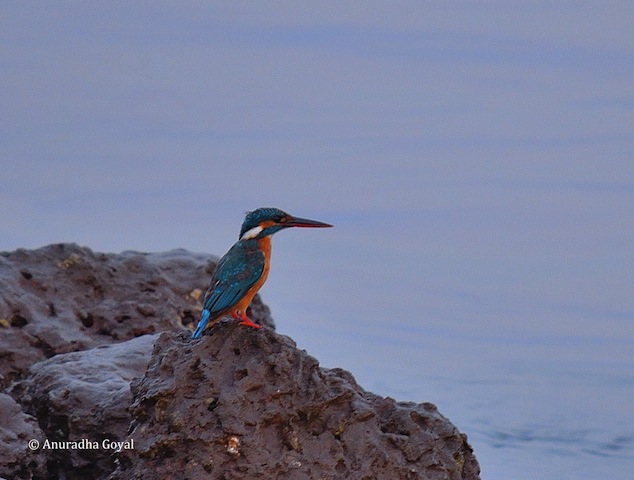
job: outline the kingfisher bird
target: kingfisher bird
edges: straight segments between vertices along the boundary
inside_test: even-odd
[[[210,285],[204,297],[202,315],[191,338],[200,338],[205,328],[217,322],[224,316],[229,314],[236,320],[241,319],[240,324],[258,329],[262,327],[248,318],[246,314],[247,308],[255,295],[265,282],[269,273],[271,246],[271,236],[278,231],[290,227],[305,227],[318,228],[333,227],[330,224],[293,216],[277,208],[259,208],[253,211],[248,212],[242,225],[238,240],[219,261],[213,274]]]

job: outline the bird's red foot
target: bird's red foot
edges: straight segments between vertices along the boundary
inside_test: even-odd
[[[250,319],[246,316],[246,313],[242,313],[239,317],[241,320],[240,325],[242,325],[250,327],[256,329],[260,329],[261,327],[262,326],[255,323]],[[238,316],[234,314],[234,318],[238,319]]]
[[[246,318],[247,319],[243,319],[240,323],[240,325],[243,325],[251,327],[255,329],[259,329],[263,327],[262,326],[251,321],[250,319]]]

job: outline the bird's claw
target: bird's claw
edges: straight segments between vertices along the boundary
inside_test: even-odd
[[[240,325],[242,325],[250,327],[256,329],[260,329],[262,326],[255,323],[244,314],[240,317],[241,319]]]

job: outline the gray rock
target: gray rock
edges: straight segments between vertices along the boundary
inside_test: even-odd
[[[133,379],[143,376],[151,357],[152,347],[159,334],[141,336],[121,343],[93,348],[89,350],[58,355],[32,366],[28,378],[11,388],[11,394],[19,399],[24,409],[36,416],[47,440],[51,442],[79,442],[83,439],[99,444],[99,448],[55,449],[46,451],[49,462],[48,476],[54,478],[76,479],[91,478],[103,478],[115,468],[114,451],[102,447],[104,441],[120,441],[126,437],[131,420],[128,408],[133,400],[129,385]]]
[[[146,376],[133,383],[134,402],[132,408],[134,427],[128,438],[134,441],[135,449],[120,452],[120,465],[110,480],[135,478],[139,479],[200,478],[229,479],[364,479],[387,480],[410,479],[479,479],[479,467],[466,438],[431,404],[402,403],[367,392],[358,385],[351,374],[341,369],[322,369],[314,357],[298,349],[293,341],[270,330],[257,331],[225,324],[215,326],[198,343],[178,334],[164,333],[158,338]]]
[[[44,435],[39,427],[35,418],[23,412],[20,405],[8,395],[0,392],[0,476],[12,479],[22,479],[29,480],[35,478],[46,478],[46,457],[44,453],[38,450],[32,450],[29,446],[29,441],[36,440],[40,445],[44,440]]]
[[[208,286],[217,258],[204,254],[196,254],[180,249],[159,253],[124,252],[120,254],[96,253],[87,248],[71,244],[56,244],[33,250],[20,249],[13,252],[0,252],[0,359],[0,387],[5,387],[25,374],[30,365],[57,354],[78,351],[143,335],[168,330],[194,329],[200,314],[202,295]],[[274,329],[270,312],[257,296],[253,303],[252,320]]]
[[[201,309],[201,298],[215,265],[214,257],[179,250],[152,254],[134,252],[103,254],[72,244],[58,244],[39,249],[0,253],[0,387],[11,395],[0,394],[0,475],[12,479],[192,479],[386,479],[479,479],[479,467],[466,438],[431,404],[401,403],[363,390],[349,373],[339,369],[322,369],[315,358],[300,350],[290,338],[276,334],[269,310],[257,296],[249,317],[270,328],[257,330],[237,326],[237,322],[217,323],[197,342],[190,338]],[[127,441],[130,448],[115,452],[108,448],[27,450],[30,438],[40,441]]]

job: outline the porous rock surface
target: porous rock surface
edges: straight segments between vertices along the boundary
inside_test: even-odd
[[[258,298],[248,315],[268,327],[256,331],[233,322],[216,324],[198,341],[192,340],[190,330],[201,309],[200,299],[215,265],[213,257],[180,250],[155,254],[132,252],[101,254],[73,244],[58,244],[39,249],[0,253],[0,392],[0,417],[0,478],[48,480],[58,479],[250,479],[479,479],[479,467],[465,437],[430,404],[403,403],[366,392],[342,369],[320,369],[317,360],[295,346],[293,340],[275,333],[268,309]],[[27,441],[126,441],[133,447],[117,452],[103,448],[90,449],[28,450]]]
[[[478,479],[479,468],[466,438],[431,404],[402,403],[367,392],[358,385],[351,374],[343,370],[320,368],[317,360],[295,346],[291,339],[266,329],[258,330],[220,323],[198,342],[178,334],[164,333],[157,340],[145,377],[133,382],[133,427],[128,438],[134,440],[135,450],[124,451],[119,457],[120,467],[110,479],[307,479],[362,479],[369,480],[428,479]]]
[[[0,478],[15,479],[46,478],[46,456],[41,452],[33,451],[28,448],[28,442],[35,440],[40,443],[44,441],[45,436],[34,417],[23,412],[22,407],[9,395],[0,392]]]
[[[125,436],[130,419],[127,409],[131,400],[129,385],[131,378],[143,375],[151,355],[153,332],[192,330],[202,308],[201,296],[207,287],[217,260],[213,255],[191,253],[181,249],[158,253],[124,252],[120,254],[98,253],[75,244],[60,243],[33,250],[21,249],[10,252],[0,252],[0,391],[12,395],[0,394],[0,479],[47,479],[104,478],[105,471],[112,472],[116,458],[111,451],[28,450],[28,440],[80,440],[80,436],[97,441],[109,434]],[[268,308],[257,295],[248,313],[256,323],[275,328]],[[118,348],[100,350],[94,347],[116,344]]]
[[[98,444],[98,448],[75,448],[53,449],[47,451],[48,464],[47,477],[52,478],[81,479],[90,478],[103,478],[114,470],[116,457],[109,443],[104,445],[104,441],[119,441],[126,437],[130,423],[130,414],[128,408],[132,401],[130,382],[144,374],[151,356],[153,345],[159,334],[143,335],[125,342],[64,354],[60,354],[32,366],[28,377],[11,388],[10,393],[21,402],[23,408],[35,416],[49,441],[56,442],[89,440]]]
[[[30,365],[58,354],[82,350],[129,339],[146,334],[195,326],[201,310],[201,297],[209,283],[217,258],[207,254],[196,254],[180,249],[159,253],[124,252],[119,254],[97,253],[75,244],[54,244],[36,250],[19,249],[12,252],[0,252],[0,388],[23,376]],[[268,326],[274,325],[267,308],[256,295],[249,314],[254,321]]]

